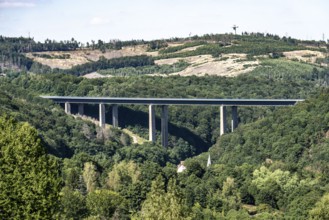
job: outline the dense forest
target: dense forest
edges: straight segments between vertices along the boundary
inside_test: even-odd
[[[159,58],[144,56],[101,60],[85,64],[63,71],[49,68],[44,73],[41,64],[31,63],[32,69],[22,68],[5,71],[6,75],[0,78],[0,218],[5,219],[224,219],[328,219],[329,190],[328,185],[329,152],[328,148],[329,114],[329,69],[319,65],[281,59],[281,52],[298,49],[313,43],[315,50],[324,50],[322,42],[306,42],[269,35],[244,33],[243,35],[208,35],[187,39],[192,41],[178,47],[167,47],[166,41],[150,41],[150,50],[159,50],[159,56],[174,56],[187,47],[199,47],[193,53],[199,54],[234,53],[248,53],[250,59],[259,54],[278,53],[278,57],[271,57],[261,60],[261,64],[250,72],[236,77],[202,76],[172,76],[168,77],[137,74],[142,69],[148,69],[152,73],[158,68],[154,61]],[[219,137],[219,107],[183,106],[169,106],[169,147],[163,148],[160,144],[160,108],[156,109],[157,119],[157,141],[153,144],[147,141],[136,143],[126,129],[143,139],[148,139],[148,106],[119,105],[119,128],[110,127],[111,119],[107,119],[107,126],[103,129],[97,126],[98,107],[93,105],[86,106],[84,117],[75,115],[77,105],[72,107],[73,115],[65,114],[63,107],[39,97],[42,95],[77,96],[202,98],[298,98],[306,100],[293,107],[240,107],[238,111],[240,124],[236,130]],[[127,77],[89,79],[79,76],[101,68],[104,74],[123,75]],[[3,37],[4,45],[15,45],[20,38],[12,39]],[[187,169],[179,174],[176,166],[182,162]],[[106,114],[111,115],[111,107],[106,106]],[[168,65],[164,71],[171,72],[173,67]],[[131,41],[136,44],[146,43],[142,41]],[[65,43],[74,45],[74,39]],[[232,44],[226,50],[223,44]],[[182,69],[189,64],[180,63]],[[181,56],[191,56],[187,51]],[[240,40],[239,47],[233,43]],[[109,49],[107,42],[102,45]],[[22,56],[23,51],[15,51]]]

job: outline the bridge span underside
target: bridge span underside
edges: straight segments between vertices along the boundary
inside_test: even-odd
[[[105,105],[112,105],[112,124],[115,128],[119,126],[118,109],[118,105],[128,104],[145,105],[149,105],[149,141],[155,142],[156,138],[155,113],[155,106],[161,106],[161,140],[162,146],[166,147],[168,144],[168,106],[173,105],[203,105],[220,106],[220,135],[224,134],[226,130],[226,115],[227,107],[231,107],[232,113],[232,132],[238,125],[238,115],[237,106],[291,106],[296,104],[296,103],[305,100],[299,99],[198,99],[176,98],[124,98],[94,97],[46,96],[41,96],[42,98],[49,99],[57,103],[64,103],[66,113],[71,114],[71,104],[78,104],[78,114],[83,115],[84,113],[84,104],[99,104],[99,127],[105,127]]]

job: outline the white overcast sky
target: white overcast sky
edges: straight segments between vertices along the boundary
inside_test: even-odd
[[[177,37],[186,37],[190,35],[201,35],[209,33],[227,33],[232,32],[232,25],[239,25],[237,32],[260,32],[277,34],[281,36],[289,36],[300,39],[315,40],[329,39],[329,0],[114,0],[0,0],[0,35],[17,37],[22,36],[26,37],[30,34],[36,41],[43,41],[47,38],[58,40],[68,40],[73,37],[83,43],[88,41],[100,39],[106,41],[113,39],[127,40],[136,39],[143,39],[147,40]]]

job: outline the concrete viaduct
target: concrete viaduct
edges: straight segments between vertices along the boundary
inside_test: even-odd
[[[226,107],[231,107],[232,113],[232,132],[238,125],[238,117],[237,106],[290,106],[294,105],[298,102],[305,101],[302,99],[205,99],[195,98],[191,99],[187,98],[128,98],[106,97],[82,97],[60,96],[41,96],[42,98],[49,99],[57,103],[65,103],[65,112],[69,114],[71,113],[71,104],[78,104],[78,113],[83,116],[84,112],[84,104],[99,104],[99,127],[105,127],[105,105],[108,104],[112,106],[112,122],[114,127],[118,127],[119,122],[118,113],[118,105],[128,104],[145,105],[149,105],[149,141],[155,142],[156,127],[155,126],[155,106],[161,106],[161,140],[162,146],[166,147],[168,144],[168,105],[191,105],[220,106],[220,135],[224,135],[226,128]]]

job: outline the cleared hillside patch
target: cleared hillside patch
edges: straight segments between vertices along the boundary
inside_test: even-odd
[[[311,64],[298,62],[289,60],[283,58],[279,59],[265,59],[260,62],[261,65],[254,69],[250,74],[257,76],[264,76],[270,79],[294,80],[295,79],[306,79],[310,80],[316,77],[318,77],[314,75],[322,69],[322,68],[315,66]]]
[[[159,60],[155,61],[156,64],[169,64],[177,62],[177,60],[182,60],[191,64],[190,66],[183,70],[175,73],[169,74],[172,75],[189,76],[193,75],[200,76],[208,75],[223,76],[227,76],[231,77],[239,75],[243,73],[246,73],[251,71],[258,66],[259,62],[258,60],[251,61],[247,59],[247,54],[226,54],[219,58],[215,58],[210,55],[205,55],[195,56],[183,58],[174,58]]]
[[[127,56],[137,56],[141,55],[156,56],[158,55],[158,51],[150,52],[147,51],[147,45],[138,45],[125,47],[119,50],[106,50],[104,53],[99,50],[84,49],[73,51],[54,51],[40,52],[26,53],[25,55],[35,61],[53,68],[65,69],[69,69],[75,66],[84,64],[93,61],[98,61],[101,57],[105,57],[107,59],[119,58]],[[62,57],[66,55],[69,58],[65,59],[60,59],[57,57]]]
[[[305,50],[297,50],[295,51],[291,51],[285,52],[283,53],[286,58],[292,60],[296,60],[305,62],[310,63],[316,63],[317,59],[320,58],[324,58],[326,57],[324,53],[319,51]]]

